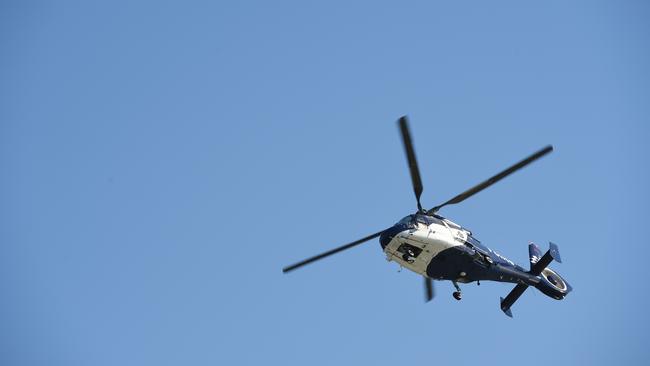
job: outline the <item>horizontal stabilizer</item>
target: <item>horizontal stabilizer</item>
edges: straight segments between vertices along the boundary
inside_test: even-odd
[[[525,284],[517,284],[509,294],[505,298],[499,298],[501,299],[500,303],[501,309],[507,316],[512,317],[512,313],[510,308],[525,291],[529,286]]]

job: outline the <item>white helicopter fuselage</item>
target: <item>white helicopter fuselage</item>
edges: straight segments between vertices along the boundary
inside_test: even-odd
[[[408,215],[381,235],[380,242],[388,260],[396,262],[401,266],[426,277],[439,280],[446,279],[465,283],[479,280],[516,281],[515,277],[503,274],[498,268],[509,267],[523,272],[523,268],[488,247],[483,245],[466,229],[448,219],[438,215]]]
[[[440,223],[432,223],[426,224],[418,221],[416,228],[405,230],[395,235],[388,245],[384,249],[388,261],[393,261],[397,263],[401,266],[419,274],[426,276],[426,271],[431,260],[441,252],[448,249],[459,246],[463,246],[467,238],[470,233],[459,226],[448,220],[438,220]]]

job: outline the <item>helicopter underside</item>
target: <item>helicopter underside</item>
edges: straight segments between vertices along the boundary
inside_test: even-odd
[[[507,282],[516,282],[518,278],[512,277],[505,277],[495,271],[490,269],[490,263],[485,260],[485,258],[468,248],[462,247],[446,249],[441,252],[432,259],[427,267],[426,276],[433,279],[444,280],[450,280],[463,283],[466,283],[474,281],[487,280]]]

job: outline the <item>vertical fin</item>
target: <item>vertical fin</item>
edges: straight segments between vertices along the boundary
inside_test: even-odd
[[[541,250],[539,248],[535,243],[531,242],[529,245],[529,251],[530,269],[532,270],[533,266],[537,263],[542,256]]]
[[[540,275],[545,268],[554,260],[561,263],[561,259],[558,246],[551,242],[549,250],[541,257],[541,259],[532,266],[529,273],[535,276]]]

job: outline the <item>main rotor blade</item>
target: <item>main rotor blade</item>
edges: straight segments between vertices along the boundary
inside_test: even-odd
[[[435,295],[432,278],[425,277],[424,279],[425,289],[425,302],[428,302],[432,300]]]
[[[385,230],[383,230],[358,240],[342,246],[323,253],[304,260],[295,264],[283,268],[283,273],[286,273],[313,262],[337,253],[355,246],[377,237],[381,235]]]
[[[485,181],[473,187],[442,204],[433,208],[426,213],[430,214],[435,213],[441,208],[446,205],[459,203],[479,192],[499,181],[507,176],[531,163],[536,160],[553,151],[553,145],[549,145],[510,167]]]
[[[412,180],[412,183],[417,202],[418,210],[422,212],[422,207],[420,203],[420,199],[423,189],[418,166],[409,130],[407,118],[406,116],[402,116],[399,120],[399,125],[406,154]]]

